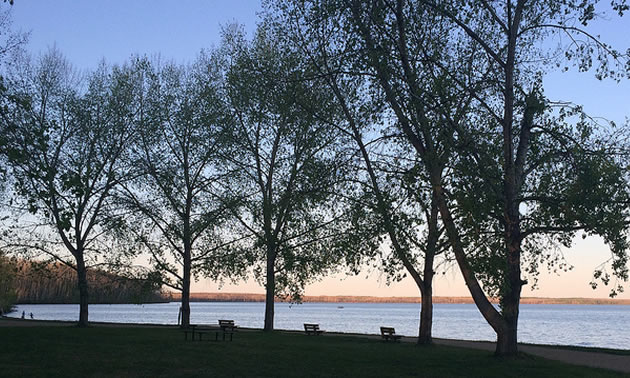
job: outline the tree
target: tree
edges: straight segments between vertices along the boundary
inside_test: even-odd
[[[15,284],[16,278],[16,266],[15,261],[4,256],[0,255],[0,315],[11,311],[17,297]]]
[[[0,9],[0,67],[3,73],[5,69],[4,65],[9,55],[20,53],[22,46],[28,41],[28,34],[11,31],[12,21],[9,9]],[[13,260],[3,255],[3,253],[0,249],[0,313],[9,312],[16,298],[15,287],[15,265]],[[0,74],[0,123],[5,124],[11,122],[10,116],[10,108],[21,103],[21,99],[8,93],[4,76]],[[0,132],[0,201],[2,201],[0,209],[4,208],[4,202],[10,179],[7,173],[6,160],[2,152],[8,141],[5,140]],[[9,5],[13,5],[13,1],[11,0]]]
[[[0,62],[4,64],[8,56],[14,53],[19,52],[22,47],[27,43],[29,35],[28,33],[16,32],[11,30],[12,26],[11,12],[10,9],[2,9],[5,7],[0,5]]]
[[[532,47],[560,33],[585,36],[587,42],[569,45],[565,55],[582,69],[589,69],[594,54],[600,63],[597,72],[598,78],[622,71],[626,58],[572,23],[578,20],[585,25],[594,17],[594,3],[566,1],[549,3],[465,1],[447,2],[391,0],[359,1],[358,0],[307,2],[316,11],[311,19],[338,17],[337,41],[349,41],[357,46],[352,54],[344,54],[343,59],[354,59],[356,67],[351,73],[372,79],[374,91],[383,95],[400,131],[421,159],[455,257],[476,305],[497,334],[497,355],[514,355],[517,351],[518,308],[521,286],[527,282],[520,276],[524,253],[533,272],[551,246],[571,244],[572,236],[579,230],[604,236],[613,251],[613,273],[623,280],[627,280],[626,233],[628,195],[624,168],[609,144],[597,136],[597,126],[584,117],[577,122],[570,122],[571,111],[553,109],[543,95],[540,77],[543,63],[558,63],[543,51]],[[495,310],[483,290],[501,297],[501,311]],[[620,13],[627,9],[625,3],[613,2],[614,10]],[[586,189],[587,196],[575,196]]]
[[[5,68],[5,64],[11,55],[16,55],[20,53],[22,48],[27,42],[28,38],[28,34],[24,33],[15,32],[11,30],[12,22],[10,10],[0,8],[0,67],[4,73]],[[7,117],[11,106],[20,101],[20,99],[10,95],[7,91],[4,75],[0,75],[0,118],[4,119],[5,123],[10,121]],[[10,180],[7,180],[6,163],[0,154],[0,195],[4,194],[7,187],[6,183]],[[5,145],[6,141],[2,140],[0,134],[0,145]],[[4,198],[0,196],[0,200]]]
[[[19,303],[77,303],[79,296],[76,271],[66,265],[58,262],[48,263],[44,261],[18,259],[14,258],[11,262],[14,270],[12,280],[12,288]],[[89,287],[90,303],[143,303],[160,302],[164,299],[160,291],[161,285],[159,281],[153,280],[151,274],[141,276],[137,271],[134,277],[129,277],[104,271],[92,266],[87,273],[87,278]]]
[[[262,22],[252,42],[246,42],[241,33],[236,30],[228,31],[224,48],[228,53],[227,92],[235,123],[233,140],[236,147],[230,163],[238,174],[231,185],[232,192],[241,194],[241,207],[236,215],[242,229],[242,233],[251,237],[243,247],[255,264],[254,274],[265,282],[266,292],[264,330],[273,330],[275,296],[283,294],[298,299],[305,284],[337,263],[332,242],[343,233],[334,227],[344,210],[333,202],[336,185],[341,176],[342,143],[334,129],[303,112],[297,101],[317,103],[317,92],[310,91],[302,77],[304,73],[298,57],[267,24]]]
[[[391,279],[399,279],[403,276],[399,272],[404,268],[416,284],[422,297],[418,343],[429,345],[432,341],[432,283],[435,257],[446,250],[446,245],[441,238],[443,231],[439,221],[437,204],[432,195],[428,180],[418,178],[426,176],[422,165],[416,160],[406,144],[399,142],[400,134],[388,120],[388,116],[384,110],[384,98],[372,90],[369,70],[358,64],[354,39],[341,31],[340,15],[323,11],[326,7],[325,2],[270,2],[270,13],[277,17],[276,26],[284,32],[301,51],[309,65],[313,66],[314,80],[319,80],[331,94],[330,105],[307,109],[354,141],[360,161],[356,164],[363,165],[364,175],[358,179],[363,188],[355,199],[354,213],[355,231],[352,239],[355,264],[363,264],[363,258],[373,259],[379,248],[379,240],[384,235],[389,238],[391,253],[383,260],[385,270]],[[366,244],[368,248],[358,248]],[[375,238],[371,244],[366,242]]]
[[[467,285],[478,308],[497,334],[497,355],[517,354],[518,311],[521,288],[527,282],[520,276],[524,253],[542,258],[546,246],[540,240],[568,245],[577,230],[604,236],[613,249],[615,274],[627,280],[625,226],[627,219],[627,187],[623,181],[623,168],[611,158],[610,146],[596,143],[591,124],[580,122],[574,125],[566,122],[565,114],[555,117],[541,91],[539,62],[546,55],[533,47],[556,32],[589,36],[587,46],[569,46],[568,56],[587,68],[593,54],[601,53],[598,75],[611,74],[605,56],[619,59],[619,55],[571,24],[573,16],[585,25],[593,15],[592,3],[571,1],[548,3],[521,1],[513,3],[407,1],[399,0],[372,2],[346,1],[349,24],[362,43],[367,59],[400,127],[425,164],[452,248]],[[461,122],[448,122],[441,126],[445,133],[433,133],[430,126],[437,115],[449,119],[442,105],[428,96],[422,80],[429,71],[437,69],[471,99],[471,110]],[[457,147],[455,175],[446,178],[436,162],[437,151],[448,146]],[[450,38],[432,39],[433,26],[443,22],[453,31]],[[500,296],[501,310],[495,310],[483,290]],[[586,189],[590,196],[578,198],[572,195]],[[588,178],[597,178],[597,185],[586,185]],[[554,188],[556,192],[542,192]]]
[[[130,82],[126,67],[109,69],[103,65],[88,78],[86,92],[81,92],[78,79],[68,63],[57,50],[51,50],[34,64],[23,62],[18,73],[11,78],[10,94],[25,100],[9,108],[9,115],[2,124],[2,136],[7,143],[2,150],[15,183],[12,205],[17,214],[11,229],[4,235],[3,250],[36,254],[64,263],[76,271],[80,297],[79,326],[88,326],[88,293],[87,271],[89,265],[98,263],[112,251],[110,233],[118,221],[110,200],[112,189],[127,178],[119,163],[130,138],[135,112],[132,100],[134,89]]]
[[[222,86],[217,56],[202,54],[193,66],[187,67],[170,64],[159,66],[140,59],[135,66],[142,77],[144,90],[139,99],[140,116],[136,142],[128,163],[137,170],[138,176],[120,188],[118,197],[130,212],[127,229],[140,249],[150,256],[149,262],[163,275],[163,282],[166,286],[181,291],[182,313],[182,328],[190,325],[190,281],[201,275],[218,274],[219,268],[232,265],[235,271],[239,265],[216,261],[226,235],[222,235],[222,223],[226,222],[232,200],[222,197],[217,182],[230,174],[221,164],[220,158],[226,145],[224,128],[228,124],[225,100],[221,92]]]

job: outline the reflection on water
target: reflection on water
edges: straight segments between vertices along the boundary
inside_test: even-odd
[[[570,345],[630,349],[630,328],[622,326],[630,323],[630,306],[612,305],[521,305],[519,332],[519,341],[527,343]],[[380,325],[396,327],[396,332],[405,335],[418,335],[420,304],[326,303],[312,303],[298,304],[277,303],[275,311],[275,328],[303,330],[303,323],[319,323],[323,330],[354,333],[378,333]],[[433,337],[473,340],[495,340],[494,332],[481,316],[473,304],[435,304]],[[136,305],[128,304],[104,305],[89,305],[90,321],[133,323],[177,324],[179,303],[169,303]],[[238,325],[245,327],[262,328],[264,317],[264,304],[259,302],[191,302],[191,323],[208,324],[216,323],[218,319],[234,319]],[[78,305],[21,305],[9,316],[20,317],[22,312],[33,313],[36,319],[55,320],[78,320]]]

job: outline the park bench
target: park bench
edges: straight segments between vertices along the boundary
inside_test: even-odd
[[[386,341],[392,340],[393,341],[398,341],[403,336],[399,335],[395,335],[395,329],[392,327],[380,327],[381,337]]]
[[[319,324],[304,323],[304,328],[306,335],[319,335],[325,332],[325,331],[319,329]]]
[[[218,320],[219,324],[219,327],[222,333],[222,340],[226,341],[226,336],[229,335],[230,342],[231,340],[232,342],[234,332],[239,327],[235,325],[234,320],[230,320],[220,319]],[[218,339],[218,334],[217,332],[216,339]]]

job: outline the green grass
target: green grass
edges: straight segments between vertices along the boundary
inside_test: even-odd
[[[266,333],[258,331],[239,331],[232,342],[184,342],[182,333],[178,329],[92,327],[84,329],[73,327],[0,327],[0,340],[2,344],[0,355],[0,376],[13,377],[25,376],[94,377],[225,376],[296,377],[350,377],[420,376],[435,377],[453,376],[548,377],[570,376],[575,377],[624,376],[610,371],[568,365],[526,355],[516,359],[497,359],[488,352],[439,346],[421,347],[408,343],[386,343],[371,339],[341,336],[308,337],[302,334]]]

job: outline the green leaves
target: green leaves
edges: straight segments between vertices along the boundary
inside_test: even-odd
[[[126,101],[116,87],[121,75],[103,66],[99,72],[87,76],[85,91],[81,90],[70,65],[57,50],[51,50],[34,63],[27,60],[21,63],[26,69],[10,80],[9,93],[29,101],[14,102],[8,109],[11,114],[10,122],[5,118],[2,125],[2,134],[8,145],[0,151],[10,167],[14,188],[12,200],[15,224],[10,225],[11,235],[2,243],[19,246],[35,255],[44,255],[66,261],[71,257],[93,261],[112,252],[107,244],[112,242],[107,219],[114,214],[110,199],[111,190],[126,174],[119,164],[121,155],[130,137],[129,119],[123,105]],[[33,222],[35,227],[27,226]]]
[[[251,237],[243,243],[255,257],[254,273],[262,282],[268,282],[267,267],[275,271],[275,285],[267,288],[297,299],[306,283],[337,265],[336,252],[332,244],[341,232],[335,229],[344,204],[334,202],[336,189],[343,178],[339,173],[343,168],[341,142],[336,129],[308,111],[327,104],[320,99],[328,97],[320,85],[310,79],[313,74],[299,50],[287,42],[287,35],[274,28],[271,20],[265,20],[258,29],[252,41],[246,41],[238,31],[226,36],[222,50],[230,53],[226,60],[227,93],[232,114],[234,156],[227,157],[227,164],[235,172],[230,184],[232,192],[241,192],[243,205],[234,213],[240,225],[237,232]]]
[[[189,292],[191,281],[203,276],[219,279],[227,275],[235,277],[243,273],[243,264],[229,252],[229,243],[235,238],[229,234],[231,214],[235,205],[234,195],[225,186],[232,173],[225,169],[225,157],[230,155],[232,133],[229,113],[226,103],[219,50],[203,51],[192,65],[187,66],[172,64],[161,65],[144,58],[134,62],[128,74],[134,84],[132,103],[140,116],[134,122],[136,137],[125,156],[125,166],[136,173],[116,194],[117,203],[128,211],[125,230],[138,252],[148,258],[152,267],[162,275],[162,283],[174,289]]]

